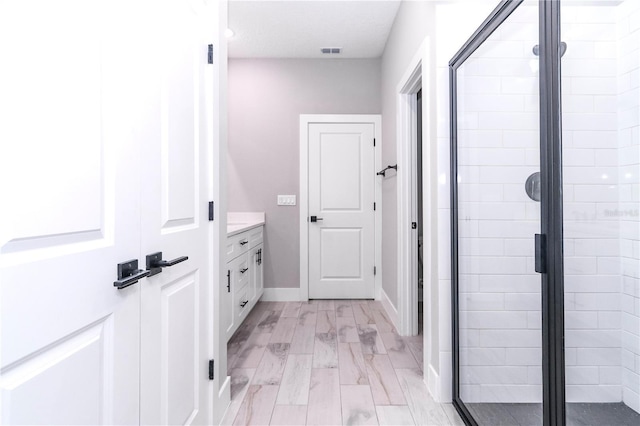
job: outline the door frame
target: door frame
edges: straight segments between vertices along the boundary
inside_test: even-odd
[[[300,155],[299,215],[300,247],[300,287],[299,300],[304,301],[309,300],[309,254],[308,245],[309,241],[308,234],[309,224],[307,219],[309,215],[308,200],[308,158],[309,152],[308,147],[309,125],[319,123],[365,123],[374,125],[375,147],[374,145],[375,170],[381,170],[381,146],[382,142],[381,123],[381,114],[342,114],[338,115],[330,114],[300,114],[300,137],[299,141]],[[382,274],[381,240],[382,186],[381,179],[375,179],[374,194],[376,205],[374,216],[375,265],[377,269],[374,282],[374,292],[376,300],[380,300],[382,284],[381,278]]]
[[[431,138],[430,112],[430,58],[429,39],[427,36],[412,58],[397,86],[396,92],[397,116],[397,158],[398,162],[397,211],[397,242],[398,322],[396,326],[401,336],[412,336],[418,334],[418,311],[417,307],[418,289],[411,284],[417,282],[418,270],[418,258],[417,233],[411,229],[411,223],[417,219],[417,107],[416,95],[419,89],[423,89],[422,128],[422,160],[423,170],[422,186],[424,194],[423,201],[423,306],[430,307],[432,298],[431,289],[438,285],[437,264],[437,227],[434,222],[437,218],[437,191],[437,152]],[[431,319],[425,310],[423,327],[425,339],[424,346],[426,354],[430,353],[432,343],[430,329]],[[430,237],[424,240],[425,234]]]

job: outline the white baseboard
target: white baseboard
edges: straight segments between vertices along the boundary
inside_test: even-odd
[[[263,301],[271,301],[275,302],[288,301],[300,301],[300,288],[264,288],[264,292],[261,299]]]
[[[426,385],[434,400],[438,402],[446,402],[442,401],[441,388],[440,378],[438,373],[434,370],[432,365],[429,365],[427,369],[427,377],[425,377]]]
[[[231,378],[230,376],[226,376],[225,380],[220,389],[218,395],[217,399],[214,403],[213,424],[221,424],[228,409],[230,404],[230,390]]]
[[[383,288],[381,291],[381,302],[386,312],[396,329],[396,330],[400,330],[399,323],[399,319],[397,310],[390,300]]]

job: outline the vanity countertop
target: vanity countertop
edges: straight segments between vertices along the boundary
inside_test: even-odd
[[[265,212],[227,212],[227,237],[228,237],[265,224]]]

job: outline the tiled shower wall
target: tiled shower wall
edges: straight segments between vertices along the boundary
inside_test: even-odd
[[[566,394],[568,402],[618,402],[622,400],[621,374],[621,298],[619,218],[615,214],[620,200],[617,129],[617,68],[615,6],[564,6],[562,10],[562,39],[567,45],[567,50],[562,59],[563,163],[565,310],[565,331]]]
[[[618,65],[618,102],[619,114],[617,123],[618,127],[619,160],[620,172],[618,176],[620,189],[620,201],[617,213],[620,219],[622,292],[621,299],[622,320],[621,327],[622,355],[622,370],[621,375],[623,402],[640,413],[640,184],[640,2],[627,0],[618,8],[616,16],[618,43],[617,47]]]
[[[564,195],[567,398],[571,402],[623,402],[639,411],[640,331],[640,260],[638,203],[639,199],[639,88],[640,2],[628,0],[620,6],[563,7],[563,40],[569,45],[563,60],[563,149]],[[524,192],[525,178],[539,169],[538,130],[538,85],[537,60],[531,49],[537,42],[537,7],[521,6],[461,68],[458,81],[459,159],[459,208],[461,395],[464,402],[539,402],[541,398],[540,277],[533,270],[533,234],[539,232],[539,204],[529,199]]]

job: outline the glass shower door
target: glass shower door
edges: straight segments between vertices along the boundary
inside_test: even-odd
[[[454,389],[456,404],[480,425],[535,425],[543,423],[541,276],[535,270],[535,234],[541,233],[540,130],[538,52],[539,16],[538,1],[505,2],[502,9],[497,9],[475,43],[466,46],[452,62],[451,75],[455,88],[452,130],[454,134],[452,152],[452,213],[454,278],[455,344]]]

